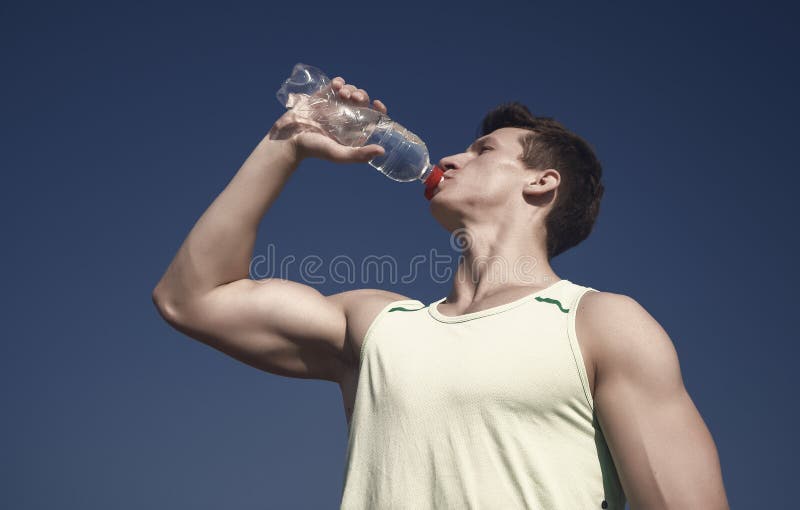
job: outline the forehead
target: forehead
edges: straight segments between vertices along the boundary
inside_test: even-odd
[[[527,134],[532,133],[532,131],[527,129],[510,127],[498,129],[489,134],[479,138],[466,149],[467,152],[471,150],[479,147],[485,144],[494,144],[500,146],[509,146],[513,144],[519,144],[520,137]]]

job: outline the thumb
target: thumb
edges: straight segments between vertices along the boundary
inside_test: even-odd
[[[361,148],[368,154],[370,160],[374,158],[382,156],[385,154],[385,150],[382,146],[375,144],[371,144]]]
[[[353,148],[352,156],[355,160],[360,161],[367,162],[377,157],[381,156],[385,154],[384,148],[379,145],[375,144],[369,145],[357,148]]]

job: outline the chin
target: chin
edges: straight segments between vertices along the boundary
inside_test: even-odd
[[[429,203],[429,208],[434,219],[448,231],[452,231],[460,227],[462,215],[460,211],[451,206],[451,204],[444,200],[437,200],[439,194],[435,195]]]

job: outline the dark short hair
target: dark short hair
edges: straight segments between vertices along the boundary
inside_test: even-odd
[[[599,213],[604,187],[601,182],[602,168],[591,146],[582,138],[564,127],[561,123],[550,117],[539,117],[532,114],[526,106],[518,102],[511,102],[497,106],[488,112],[482,121],[478,131],[478,138],[501,128],[508,127],[527,129],[533,132],[520,136],[520,143],[523,150],[519,158],[527,168],[544,170],[552,167],[560,172],[561,179],[555,203],[544,220],[547,236],[546,244],[548,260],[577,245],[589,236]]]

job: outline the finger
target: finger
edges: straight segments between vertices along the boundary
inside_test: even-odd
[[[345,84],[345,80],[341,77],[337,76],[331,80],[331,85],[334,90],[336,90],[340,88]]]
[[[353,97],[356,100],[360,103],[367,105],[369,105],[369,101],[370,102],[368,93],[363,89],[357,89]]]
[[[385,105],[379,100],[378,101],[377,99],[373,101],[374,108],[382,113],[386,114],[387,113],[387,109]]]
[[[344,84],[346,85],[343,85],[339,92],[340,96],[345,99],[350,99],[353,94],[356,90],[355,86],[348,84]]]

